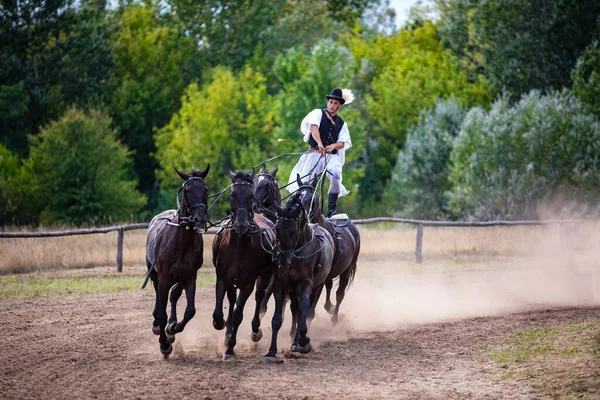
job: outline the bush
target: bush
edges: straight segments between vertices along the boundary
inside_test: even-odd
[[[449,161],[453,146],[453,142],[459,131],[467,110],[458,100],[453,99],[445,100],[439,99],[433,108],[422,113],[418,123],[410,128],[404,149],[398,153],[397,161],[384,194],[384,203],[388,205],[392,212],[404,217],[428,219],[440,219],[446,216],[447,200],[444,193],[451,188],[448,179]]]
[[[498,218],[514,219],[538,217],[540,201],[549,205],[555,211],[559,211],[565,203],[557,203],[558,199],[576,202],[598,209],[597,195],[600,184],[600,123],[587,106],[566,90],[545,95],[537,91],[533,91],[523,97],[517,105],[511,106],[506,95],[496,101],[489,112],[474,107],[466,116],[451,157],[452,163],[450,178],[453,187],[449,195],[449,207],[455,216],[487,220]]]
[[[70,109],[60,120],[53,122],[43,129],[37,137],[32,137],[29,165],[36,193],[31,199],[38,207],[40,223],[97,224],[115,221],[128,221],[145,203],[146,199],[135,188],[137,183],[131,176],[131,165],[130,154],[124,146],[117,141],[115,132],[110,128],[111,119],[95,111],[85,113],[76,109]]]

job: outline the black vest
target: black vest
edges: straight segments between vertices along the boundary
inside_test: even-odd
[[[344,121],[337,115],[332,118],[336,125],[333,125],[329,119],[326,114],[326,110],[323,109],[321,121],[319,127],[320,136],[324,147],[332,144],[337,143],[341,129],[344,123]],[[312,133],[308,141],[309,145],[316,147],[318,146],[317,142],[313,139]],[[338,153],[336,149],[333,153],[334,154]]]

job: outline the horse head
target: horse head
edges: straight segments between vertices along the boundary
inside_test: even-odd
[[[175,168],[176,172],[184,181],[180,190],[182,193],[182,199],[179,208],[179,215],[181,219],[188,220],[192,222],[196,230],[202,230],[206,231],[208,219],[207,205],[208,197],[208,189],[204,179],[206,178],[210,169],[210,163],[203,172],[193,168],[191,173],[187,174],[179,171]]]
[[[317,218],[321,212],[320,204],[320,200],[317,191],[317,177],[313,178],[310,184],[302,182],[300,175],[297,175],[297,183],[299,188],[297,192],[299,200],[306,211],[308,213],[310,222],[315,223],[317,222]]]
[[[286,267],[290,265],[293,252],[298,246],[307,223],[307,218],[306,213],[297,193],[288,200],[283,208],[275,205],[278,215],[277,221],[275,227],[279,257],[279,265]]]
[[[266,167],[263,165],[256,178],[254,184],[254,195],[256,202],[257,209],[255,211],[262,213],[274,222],[277,217],[273,208],[273,204],[281,204],[281,196],[276,178],[278,169],[277,165],[273,171],[268,171]]]
[[[253,221],[254,207],[255,205],[253,179],[254,179],[254,169],[247,171],[239,171],[234,174],[231,170],[229,173],[232,183],[230,198],[230,203],[232,214],[232,220],[234,224],[234,229],[238,234],[243,235],[247,233],[251,221]]]

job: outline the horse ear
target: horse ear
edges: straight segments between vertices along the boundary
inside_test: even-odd
[[[311,186],[314,188],[318,187],[317,186],[318,178],[316,175],[311,182]]]
[[[235,174],[230,170],[229,169],[228,173],[231,180],[233,181],[235,177]]]
[[[275,178],[276,175],[278,170],[278,166],[276,166],[272,172],[271,170],[271,176]]]
[[[265,164],[261,164],[260,173],[266,173],[267,171]]]
[[[248,172],[250,175],[250,179],[253,180],[254,178],[255,172],[254,168],[251,168]]]
[[[203,171],[199,174],[202,179],[206,178],[206,176],[207,176],[210,169],[210,163],[209,163],[204,171]]]
[[[299,187],[303,186],[304,183],[302,181],[299,174],[297,174],[297,184]]]
[[[185,173],[181,172],[174,167],[175,170],[180,177],[185,181],[187,181],[190,177],[191,176]]]

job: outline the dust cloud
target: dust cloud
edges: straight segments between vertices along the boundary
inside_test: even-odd
[[[326,341],[343,341],[367,335],[371,332],[400,329],[413,325],[448,321],[466,318],[500,315],[525,310],[569,306],[583,307],[600,305],[600,224],[596,223],[571,224],[524,227],[481,228],[424,228],[423,264],[416,264],[413,256],[415,235],[413,229],[361,229],[362,248],[355,280],[347,292],[340,309],[340,319],[337,327],[332,328],[329,314],[323,309],[325,290],[317,306],[316,317],[309,328],[309,335],[316,346]],[[178,338],[175,355],[202,349],[220,357],[225,350],[224,331],[217,331],[212,327],[213,291],[198,305],[200,311]],[[271,298],[268,311],[262,322],[263,338],[258,344],[250,341],[250,324],[255,306],[253,294],[246,304],[243,322],[239,329],[236,353],[260,357],[266,353],[271,339],[271,320],[274,304]],[[286,352],[291,343],[289,336],[291,317],[287,306],[284,323],[278,337],[279,351]],[[336,281],[331,301],[335,304]],[[183,300],[177,307],[183,307]]]
[[[429,246],[431,254],[428,261],[427,249],[423,253],[424,260],[421,266],[410,260],[392,261],[383,257],[370,263],[360,263],[356,280],[342,306],[343,311],[354,330],[365,331],[395,329],[411,324],[430,323],[471,317],[490,316],[533,308],[569,306],[592,306],[600,304],[600,225],[591,223],[529,227],[517,233],[518,237],[495,244],[502,246],[509,242],[513,249],[512,254],[493,254],[493,249],[488,249],[488,255],[483,250],[476,254],[436,254],[436,244]],[[463,227],[460,231],[464,235],[473,234]],[[427,243],[427,231],[431,228],[426,228],[424,242]],[[516,227],[501,228],[508,232]],[[462,234],[455,230],[454,235]]]

